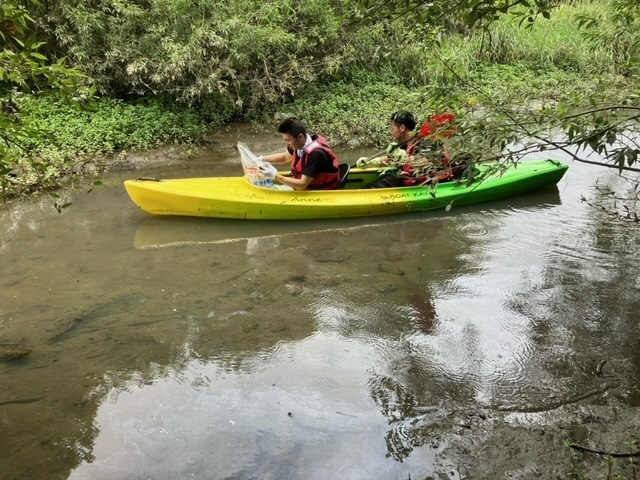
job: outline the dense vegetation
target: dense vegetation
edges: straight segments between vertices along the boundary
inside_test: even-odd
[[[616,167],[633,168],[639,148],[634,142],[613,142],[638,119],[637,85],[640,51],[640,8],[635,0],[522,0],[506,3],[495,0],[463,0],[453,12],[448,2],[408,2],[313,0],[307,2],[243,0],[233,2],[168,0],[30,1],[9,0],[0,8],[0,34],[4,44],[0,60],[0,93],[4,106],[1,114],[0,181],[5,196],[31,188],[49,188],[69,173],[75,158],[103,156],[124,149],[148,148],[171,141],[197,141],[206,131],[236,119],[271,126],[274,111],[287,111],[301,116],[313,129],[325,133],[335,144],[368,145],[384,143],[388,137],[388,115],[398,108],[409,108],[424,120],[436,110],[453,110],[460,120],[452,148],[473,152],[479,159],[502,155],[507,144],[525,139],[520,154],[539,148],[551,128],[567,133],[555,146],[563,149],[570,143],[591,147],[608,156]]]

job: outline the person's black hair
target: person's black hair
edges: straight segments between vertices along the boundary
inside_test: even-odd
[[[405,110],[394,112],[390,119],[398,124],[405,125],[409,131],[414,130],[416,126],[416,121],[412,113]]]
[[[278,127],[278,133],[284,134],[288,134],[292,136],[297,138],[301,134],[306,136],[307,132],[305,124],[299,119],[294,117],[290,117],[282,121]]]

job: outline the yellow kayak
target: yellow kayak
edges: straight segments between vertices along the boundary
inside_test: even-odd
[[[124,185],[132,201],[143,210],[153,215],[172,215],[223,218],[272,220],[338,218],[385,215],[445,208],[448,204],[463,205],[494,200],[527,192],[549,185],[555,185],[568,169],[568,165],[554,160],[542,160],[506,166],[497,163],[479,165],[480,174],[470,184],[455,181],[443,182],[434,187],[422,186],[371,189],[363,188],[377,179],[380,172],[376,169],[352,168],[345,179],[343,188],[339,190],[301,191],[276,189],[252,184],[247,177],[218,177],[157,180],[153,179],[126,180]]]

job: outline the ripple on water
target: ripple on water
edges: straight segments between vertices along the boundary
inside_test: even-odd
[[[420,374],[432,381],[434,386],[440,385],[446,397],[463,402],[471,397],[485,405],[492,405],[503,388],[508,385],[514,392],[525,388],[532,380],[527,371],[527,366],[535,351],[533,325],[528,317],[513,311],[505,300],[501,308],[496,309],[494,302],[489,306],[482,297],[475,294],[460,296],[455,293],[440,299],[437,305],[439,316],[437,329],[428,336],[418,332],[409,337],[410,350],[423,361]],[[481,283],[481,287],[492,292],[497,286],[487,287],[487,282]],[[465,288],[477,292],[472,287]]]
[[[554,231],[559,223],[552,210],[536,210],[524,211],[503,209],[483,212],[472,217],[463,217],[450,225],[451,233],[456,242],[469,248],[469,255],[482,256],[491,259],[502,259],[518,255],[530,256],[539,254],[549,247],[549,242],[553,240]],[[468,218],[473,222],[466,224]]]
[[[191,362],[181,373],[189,379],[206,377],[213,380],[204,388],[193,389],[192,382],[185,382],[174,374],[120,395],[117,403],[104,402],[95,421],[100,433],[95,442],[95,460],[79,465],[70,478],[119,478],[118,472],[127,472],[128,477],[185,478],[198,471],[208,478],[328,478],[332,475],[323,465],[322,459],[334,458],[329,470],[342,472],[346,478],[359,478],[364,468],[367,478],[375,478],[378,468],[390,468],[385,459],[385,445],[381,439],[388,427],[380,422],[379,414],[359,392],[366,383],[368,346],[329,334],[318,333],[296,343],[290,342],[283,346],[280,355],[270,358],[269,368],[255,370],[250,364],[232,374],[220,375],[224,367],[216,363]],[[362,458],[369,458],[377,467],[362,465]],[[249,361],[262,366],[263,360],[255,358]],[[394,478],[388,473],[379,478]]]
[[[488,229],[484,225],[476,224],[467,224],[459,228],[460,233],[465,237],[472,237],[470,238],[478,237],[482,237],[488,234]]]

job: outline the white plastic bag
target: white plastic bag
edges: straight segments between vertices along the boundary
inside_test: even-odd
[[[273,180],[271,179],[264,178],[259,169],[260,166],[267,163],[251,152],[249,148],[243,142],[238,142],[237,147],[241,155],[241,161],[244,172],[248,179],[255,185],[267,187],[273,187]]]

